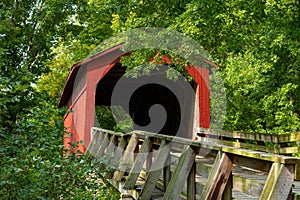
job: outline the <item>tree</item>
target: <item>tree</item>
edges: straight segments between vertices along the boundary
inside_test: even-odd
[[[285,133],[299,130],[300,123],[299,114],[300,116],[299,102],[295,99],[299,99],[299,68],[300,64],[299,47],[299,37],[300,29],[299,24],[300,2],[295,0],[283,1],[247,1],[243,0],[235,1],[192,1],[180,3],[171,0],[167,5],[161,2],[145,2],[136,4],[124,13],[116,13],[112,23],[112,29],[118,32],[143,26],[158,26],[177,30],[190,36],[202,45],[210,54],[216,63],[222,66],[221,72],[225,83],[227,96],[227,114],[224,128],[255,132],[270,132]],[[140,61],[142,57],[146,58],[151,51],[146,52],[140,51],[132,55],[129,62],[125,58],[125,64],[135,66]],[[127,1],[130,6],[132,1]]]
[[[76,35],[76,31],[80,31],[80,27],[74,25],[72,18],[75,14],[81,1],[50,0],[16,1],[7,0],[0,2],[0,81],[0,161],[1,165],[0,174],[0,196],[5,199],[47,199],[76,198],[117,199],[119,195],[99,182],[99,176],[94,175],[99,172],[99,168],[93,166],[93,161],[89,155],[79,157],[75,155],[67,155],[64,151],[63,141],[64,129],[62,120],[65,110],[56,108],[57,90],[52,87],[58,87],[61,83],[50,84],[50,80],[38,83],[42,77],[46,79],[44,75],[55,68],[50,66],[56,64],[50,53],[52,48],[58,50],[60,46],[55,46],[61,38],[67,38],[70,32]],[[55,78],[61,79],[60,73],[65,75],[67,71],[56,73]]]
[[[39,102],[34,91],[34,87],[38,79],[43,73],[48,72],[48,68],[42,64],[49,56],[49,51],[59,36],[65,35],[68,31],[72,30],[72,26],[68,25],[68,21],[74,12],[73,6],[75,2],[71,1],[53,1],[47,0],[25,1],[14,1],[8,0],[0,3],[0,17],[1,21],[0,26],[0,55],[1,59],[0,70],[0,83],[1,87],[0,94],[0,109],[1,114],[0,127],[9,131],[13,131],[15,124],[21,113]]]

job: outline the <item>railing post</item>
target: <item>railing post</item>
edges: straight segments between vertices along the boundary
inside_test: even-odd
[[[97,152],[97,148],[99,148],[99,147],[103,141],[103,132],[98,130],[92,129],[91,130],[91,140],[89,145],[87,149],[92,155],[95,155]]]
[[[132,189],[134,186],[137,180],[147,158],[151,147],[152,146],[152,142],[150,137],[146,137],[144,140],[140,150],[136,156],[136,158],[130,171],[127,179],[124,185],[124,189]]]
[[[281,163],[273,163],[270,172],[266,181],[265,186],[263,190],[261,195],[260,200],[265,200],[274,199],[278,200],[287,199],[289,195],[290,191],[290,189],[294,180],[294,165],[285,165]]]
[[[138,145],[138,138],[134,133],[131,137],[124,154],[119,165],[119,171],[117,171],[115,172],[113,177],[116,182],[117,180],[117,182],[121,180],[125,171],[126,171],[128,166],[133,158],[134,150],[135,150],[137,145]]]
[[[163,200],[171,200],[180,199],[180,195],[188,176],[191,169],[194,163],[196,154],[194,150],[191,146],[187,145],[184,149],[176,167],[166,191],[164,195]]]
[[[228,180],[222,196],[222,200],[232,200],[232,195],[233,181],[233,177],[232,172],[231,172],[228,178]]]
[[[170,154],[169,156],[168,154],[165,164],[166,162],[166,166],[163,169],[163,187],[164,191],[166,191],[169,183],[171,179],[171,167],[170,169],[171,163],[170,164],[171,160]]]
[[[155,157],[148,174],[147,175],[144,185],[140,194],[140,199],[147,200],[151,198],[151,193],[154,189],[161,173],[162,169],[166,162],[168,165],[168,162],[166,161],[169,156],[170,150],[170,144],[164,140],[161,143],[161,144],[156,156]]]
[[[192,200],[196,199],[196,178],[195,180],[196,176],[196,165],[195,160],[193,164],[193,165],[189,173],[187,183],[187,198],[188,200]]]
[[[102,157],[105,153],[105,151],[108,146],[110,141],[109,138],[109,134],[107,133],[103,133],[103,137],[102,142],[97,152],[96,153],[96,157],[99,159],[103,158]]]
[[[221,199],[222,195],[233,168],[233,164],[231,160],[226,153],[221,152],[220,150],[219,153],[216,159],[212,169],[208,177],[208,179],[206,184],[202,192],[200,199],[213,199],[218,200],[216,199]]]

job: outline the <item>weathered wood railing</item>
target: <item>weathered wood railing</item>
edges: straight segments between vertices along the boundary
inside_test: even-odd
[[[254,133],[250,133],[234,131],[230,131],[209,129],[200,129],[198,135],[198,140],[208,142],[206,143],[211,143],[223,145],[251,150],[260,151],[270,153],[286,155],[290,156],[296,153],[300,153],[300,132],[297,132],[285,134],[274,134]],[[300,162],[296,165],[295,174],[295,179],[300,181]]]
[[[300,152],[300,132],[291,133],[285,134],[273,134],[253,133],[249,133],[233,131],[218,130],[206,129],[200,129],[198,135],[200,140],[204,140],[217,143],[218,144],[222,144],[228,146],[230,146],[255,150],[278,154],[291,154]]]
[[[292,193],[292,188],[293,184],[298,188],[298,183],[294,182],[295,166],[299,160],[296,158],[257,151],[222,145],[204,141],[199,141],[139,131],[134,131],[128,134],[118,133],[98,128],[93,128],[91,134],[91,142],[87,150],[109,169],[105,176],[121,193],[126,194],[135,199],[163,199],[167,200],[172,199],[232,199],[233,197],[237,199],[286,199],[298,198],[297,195]]]

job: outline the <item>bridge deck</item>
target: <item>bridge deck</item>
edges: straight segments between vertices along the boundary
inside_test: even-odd
[[[300,199],[300,182],[294,181],[295,170],[299,159],[291,157],[244,149],[237,148],[206,142],[202,142],[151,133],[139,132],[133,132],[129,134],[116,133],[111,131],[94,128],[91,143],[88,150],[111,170],[105,176],[125,196],[136,199],[233,199]]]

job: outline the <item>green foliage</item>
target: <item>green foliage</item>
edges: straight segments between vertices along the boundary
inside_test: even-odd
[[[299,25],[300,5],[299,1],[292,0],[284,1],[247,1],[243,0],[235,1],[226,1],[185,1],[181,3],[177,1],[169,1],[169,9],[161,2],[139,2],[132,7],[125,7],[126,14],[121,12],[114,14],[112,22],[112,29],[118,32],[144,26],[148,27],[155,26],[177,30],[191,37],[203,46],[210,54],[218,65],[222,66],[221,71],[226,89],[227,101],[227,112],[225,120],[225,129],[231,129],[255,132],[280,133],[300,131],[300,107],[299,103],[300,93],[299,87],[300,45],[299,41],[300,29]],[[146,74],[155,69],[153,65],[142,66],[141,62],[147,62],[156,49],[151,48],[147,50],[138,50],[122,60],[134,75],[141,74]],[[168,53],[172,59],[176,61],[176,55],[163,51],[163,43],[159,53]],[[132,5],[133,1],[129,1],[127,5]],[[146,6],[148,11],[138,12],[144,10]],[[156,36],[160,38],[160,32]]]
[[[299,102],[294,99],[299,99],[299,67],[300,62],[299,51],[300,47],[299,38],[300,29],[299,24],[299,19],[300,8],[299,1],[240,1],[196,1],[189,3],[185,12],[177,18],[180,21],[172,26],[196,39],[213,57],[216,62],[223,67],[221,70],[225,83],[227,99],[227,111],[225,129],[241,130],[255,132],[282,133],[297,131],[300,129],[300,122],[299,117],[300,111]]]
[[[95,124],[95,125],[105,129],[112,130],[119,132],[128,132],[132,131],[132,121],[130,117],[124,111],[121,107],[115,106],[96,106],[95,108],[96,118],[98,123]]]
[[[72,8],[75,2],[71,1],[56,1],[48,0],[42,1],[38,0],[34,1],[14,1],[8,0],[0,3],[0,53],[1,62],[0,67],[1,92],[0,99],[0,110],[2,118],[0,122],[0,127],[13,131],[15,123],[18,119],[20,114],[26,110],[26,108],[36,104],[36,98],[34,92],[34,86],[41,75],[49,70],[42,64],[48,57],[49,50],[59,35],[63,35],[72,30],[72,26],[70,26],[60,29],[62,24],[66,23],[74,11]]]
[[[83,29],[73,19],[80,10],[82,5],[86,5],[84,1],[59,1],[46,0],[26,1],[7,1],[0,2],[0,56],[1,60],[0,67],[0,134],[0,197],[6,199],[118,199],[118,194],[103,183],[98,173],[102,170],[95,166],[96,161],[87,155],[81,155],[79,151],[76,155],[69,155],[64,152],[63,141],[64,134],[63,119],[64,110],[57,110],[56,105],[56,100],[59,96],[69,66],[74,62],[85,57],[91,46],[79,43],[73,39],[73,35],[77,35]],[[88,49],[84,54],[83,49]]]
[[[110,130],[113,130],[116,125],[116,123],[113,116],[111,109],[109,106],[96,106],[95,109],[96,117],[97,121],[98,119],[99,127]]]
[[[218,113],[222,105],[227,107],[227,114],[219,113],[219,119],[214,119],[219,125],[225,119],[225,129],[233,129],[243,131],[275,133],[286,133],[300,130],[300,44],[299,40],[300,30],[300,2],[295,0],[276,1],[216,0],[207,1],[201,0],[180,1],[176,0],[161,1],[111,0],[53,0],[17,1],[5,0],[0,3],[0,149],[0,196],[6,199],[110,199],[119,198],[116,193],[102,183],[96,161],[88,155],[79,156],[64,154],[63,145],[63,111],[55,109],[57,99],[64,84],[64,80],[71,65],[89,55],[105,49],[109,46],[117,44],[125,38],[114,37],[101,47],[96,47],[106,39],[128,30],[141,27],[160,27],[178,31],[190,37],[203,46],[217,64],[221,66],[220,72],[224,81],[225,90],[227,98],[224,104],[217,101],[220,89],[216,83],[211,90],[216,99],[210,103],[216,105],[211,113]],[[145,50],[135,49],[130,56],[123,58],[122,62],[133,75],[146,74],[156,69],[156,65],[137,67],[153,58],[159,63],[163,55],[168,54],[172,62],[171,67],[186,75],[183,67],[190,62],[194,53],[187,44],[184,50],[185,57],[177,52],[167,50],[162,42],[162,49],[152,48]],[[98,111],[101,127],[122,131],[132,128],[130,120],[123,116],[119,116],[120,120],[116,126],[110,108]],[[211,78],[211,82],[220,82],[220,76],[215,79]],[[169,78],[177,77],[170,71]],[[157,35],[163,38],[163,34]]]
[[[13,135],[1,130],[0,160],[1,164],[0,177],[0,192],[1,198],[8,199],[118,199],[118,194],[109,187],[104,184],[99,175],[102,169],[97,167],[97,160],[93,160],[91,156],[87,155],[83,155],[79,152],[68,155],[64,150],[63,141],[64,127],[61,119],[57,120],[54,116],[60,116],[65,110],[59,110],[53,106],[36,107],[29,111],[27,115],[21,116],[18,122],[16,131]]]

